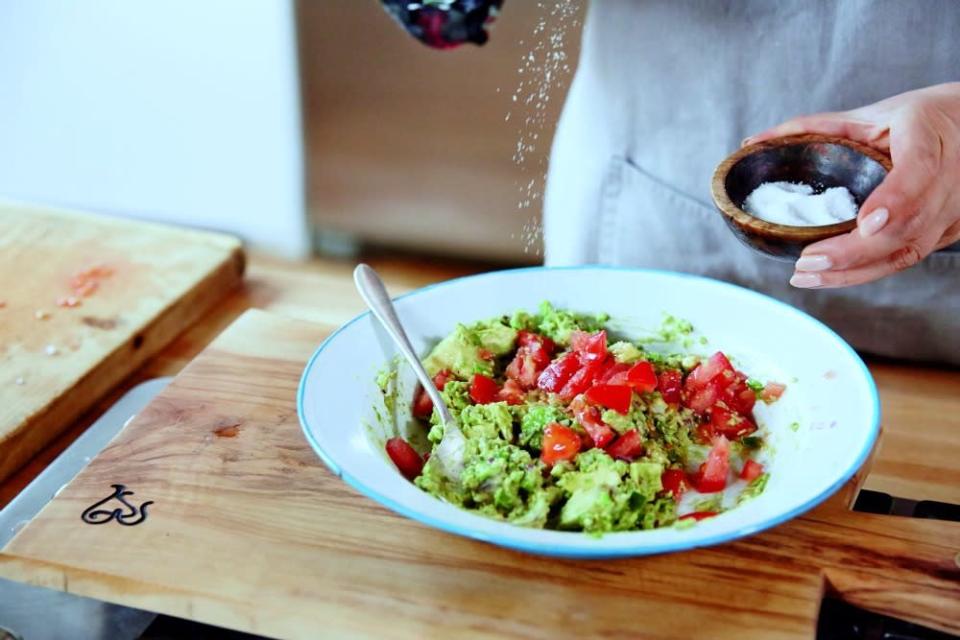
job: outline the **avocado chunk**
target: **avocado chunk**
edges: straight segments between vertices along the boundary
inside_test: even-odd
[[[476,373],[491,375],[493,371],[493,363],[480,357],[480,341],[477,333],[464,325],[458,325],[452,333],[439,342],[424,361],[424,366],[432,377],[442,370],[449,370],[460,379],[470,379]]]

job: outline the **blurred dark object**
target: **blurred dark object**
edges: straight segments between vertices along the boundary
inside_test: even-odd
[[[960,522],[960,505],[927,500],[919,501],[896,497],[883,493],[867,490],[861,490],[852,510],[869,513]]]
[[[265,637],[226,629],[164,615],[160,615],[138,640],[267,640]]]
[[[817,640],[957,640],[956,636],[867,611],[833,598],[826,598],[822,601],[816,636]]]
[[[384,6],[405,28],[410,34],[429,46],[440,49],[454,48],[468,41],[481,46],[488,40],[486,25],[492,22],[499,13],[503,0],[427,0],[420,2],[413,2],[402,0],[380,0]]]

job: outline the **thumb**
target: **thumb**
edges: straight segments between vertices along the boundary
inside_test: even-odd
[[[886,134],[886,128],[869,121],[855,118],[848,112],[834,112],[801,116],[787,121],[777,126],[745,139],[743,145],[752,144],[780,137],[810,133],[836,136],[882,148],[886,146],[877,144]]]

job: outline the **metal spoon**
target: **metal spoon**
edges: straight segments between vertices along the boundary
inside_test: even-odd
[[[355,284],[362,298],[393,340],[414,371],[418,379],[437,410],[444,428],[443,438],[434,451],[432,459],[437,459],[442,465],[446,476],[451,479],[458,480],[462,471],[465,441],[462,432],[446,406],[440,393],[417,356],[397,315],[391,299],[381,279],[374,269],[365,264],[359,264],[354,271]]]

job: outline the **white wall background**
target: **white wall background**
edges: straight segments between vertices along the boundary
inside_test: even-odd
[[[0,196],[229,231],[240,235],[254,246],[292,257],[308,252],[295,20],[293,0],[0,0]]]

